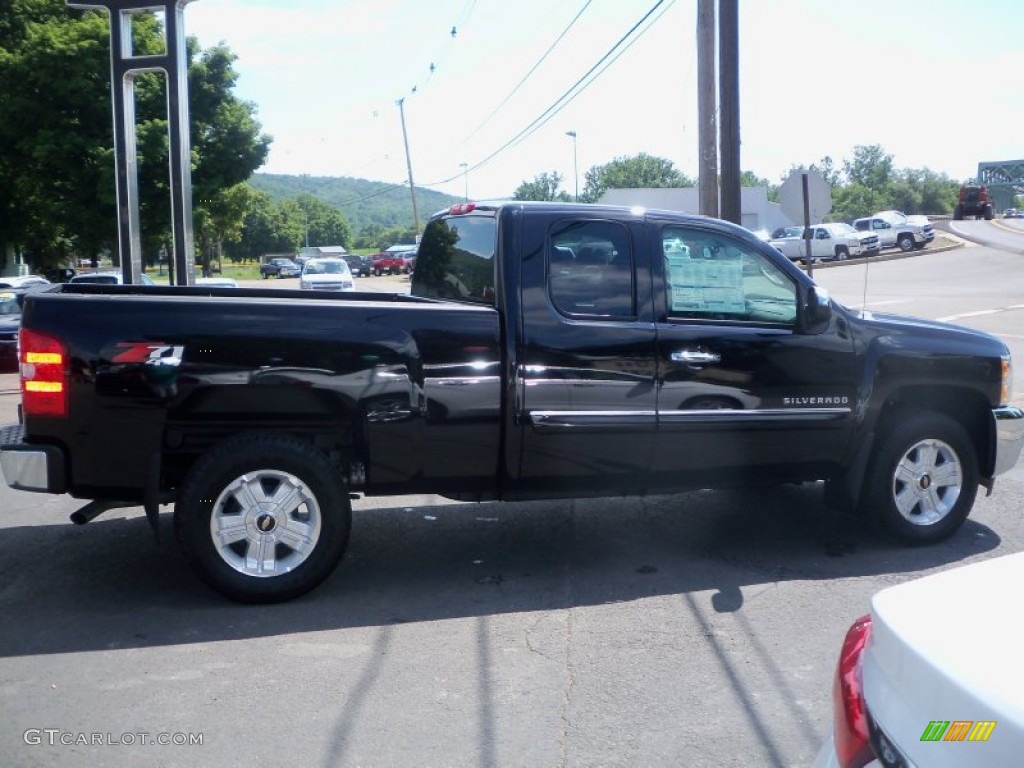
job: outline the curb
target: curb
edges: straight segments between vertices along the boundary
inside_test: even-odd
[[[874,263],[911,258],[924,255],[945,252],[968,246],[966,242],[956,238],[956,242],[933,248],[927,247],[923,249],[906,252],[898,251],[894,253],[884,253],[874,257],[857,257],[840,261],[832,261],[813,264],[813,269],[826,269],[870,263]],[[798,265],[804,272],[808,271],[808,266]],[[954,239],[945,235],[942,239]]]

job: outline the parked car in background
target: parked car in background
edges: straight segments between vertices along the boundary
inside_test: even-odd
[[[302,268],[291,259],[282,257],[275,257],[260,265],[260,274],[263,279],[267,279],[271,277],[282,278],[299,276],[302,272]]]
[[[1014,208],[1007,208],[1004,212],[1004,218],[1020,218],[1022,215],[1018,209]]]
[[[398,254],[383,251],[371,255],[371,259],[373,274],[379,276],[386,274],[399,274],[403,271],[405,264],[404,259]]]
[[[374,273],[372,256],[368,255],[347,254],[342,257],[348,265],[351,272],[354,277],[369,277]]]
[[[308,290],[339,291],[355,291],[354,279],[346,261],[341,258],[327,258],[325,259],[311,259],[305,264],[300,279],[300,288]]]
[[[811,258],[815,261],[844,260],[848,258],[869,255],[856,230],[844,223],[825,223],[810,227]],[[806,262],[806,248],[803,226],[783,228],[781,237],[774,237],[768,242],[792,261]],[[871,242],[875,254],[878,250],[878,238],[869,233],[868,238]]]
[[[74,275],[68,282],[75,284],[81,284],[85,283],[115,285],[123,284],[123,273],[118,270],[111,270],[107,271],[102,271],[82,273]],[[154,281],[145,273],[141,273],[139,282],[143,285],[155,285]]]
[[[233,288],[239,287],[235,279],[228,277],[215,276],[213,277],[197,277],[194,285],[208,287]]]
[[[871,612],[853,623],[841,648],[833,689],[834,725],[815,762],[816,768],[873,766],[995,768],[1021,765],[1024,740],[1024,665],[1020,665],[1018,586],[1024,578],[1024,552],[947,570],[880,591],[871,601]]]
[[[52,284],[50,280],[40,275],[21,275],[19,276],[0,276],[0,289],[23,288],[39,288],[46,287]]]
[[[400,271],[405,274],[411,274],[415,267],[417,252],[417,246],[410,244],[400,244],[389,247],[387,251],[401,259]]]
[[[0,372],[12,372],[18,370],[18,333],[20,328],[21,314],[21,304],[20,300],[22,292],[0,289]]]
[[[898,247],[905,252],[917,249],[921,249],[934,240],[934,228],[926,216],[908,216],[899,211],[881,211],[870,217],[856,219],[853,223],[854,228],[860,231],[871,231],[879,236],[881,248]]]

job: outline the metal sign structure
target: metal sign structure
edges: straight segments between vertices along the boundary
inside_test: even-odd
[[[110,18],[111,84],[115,152],[117,207],[120,261],[125,283],[139,283],[142,275],[142,255],[138,188],[137,143],[135,112],[135,78],[142,73],[161,72],[165,74],[168,108],[169,162],[174,275],[174,282],[179,285],[193,285],[195,280],[191,188],[187,61],[183,19],[184,6],[194,0],[166,0],[161,3],[143,0],[65,0],[68,7],[87,10],[107,9]],[[146,12],[164,13],[164,53],[156,55],[135,55],[132,45],[132,18]]]

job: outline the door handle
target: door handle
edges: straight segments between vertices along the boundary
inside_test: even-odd
[[[691,364],[700,364],[719,363],[721,360],[721,356],[715,353],[697,350],[679,350],[670,353],[670,359],[675,362],[679,362]]]

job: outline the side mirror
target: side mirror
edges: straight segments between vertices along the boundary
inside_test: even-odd
[[[816,285],[811,287],[807,293],[807,298],[804,310],[804,330],[810,333],[822,332],[832,318],[831,298],[827,289]]]

